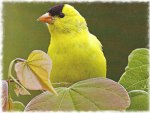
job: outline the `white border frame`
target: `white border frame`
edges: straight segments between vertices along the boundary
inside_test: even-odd
[[[0,71],[1,75],[0,78],[2,82],[2,54],[3,52],[2,53],[3,45],[3,23],[2,25],[3,21],[3,17],[2,19],[3,13],[3,2],[71,2],[69,3],[76,2],[100,2],[105,3],[103,2],[108,3],[113,2],[120,3],[124,3],[128,2],[126,3],[139,2],[147,2],[149,3],[148,16],[148,38],[150,38],[150,2],[149,0],[0,0],[0,12],[1,10],[0,15],[0,55],[1,53],[0,58]],[[104,111],[102,112],[105,113],[120,113],[122,112],[116,111]],[[0,112],[4,112],[2,110],[1,104],[2,106],[2,100],[0,97],[0,108]],[[0,84],[0,91],[2,92],[2,83],[1,81]],[[150,47],[150,39],[149,40],[148,47]],[[78,113],[74,111],[73,111],[70,113]],[[97,111],[99,112],[95,112],[93,113],[98,113],[103,111]],[[2,97],[2,93],[1,94],[0,92],[0,96],[1,98]],[[150,97],[149,99],[149,105],[150,103]],[[61,111],[60,111],[60,113],[65,113]],[[148,111],[146,112],[142,112],[144,113],[148,113]],[[150,62],[150,58],[149,56],[149,60]],[[150,83],[149,81],[149,85],[150,87]],[[31,113],[33,112],[29,112],[27,113]],[[50,113],[54,113],[56,112],[52,112]],[[83,112],[81,113],[85,113],[87,112]],[[135,112],[131,112],[129,113],[133,113]],[[126,111],[121,111],[124,112]],[[90,111],[89,113],[91,113]],[[150,71],[150,68],[149,69]],[[150,79],[149,80],[150,82]]]

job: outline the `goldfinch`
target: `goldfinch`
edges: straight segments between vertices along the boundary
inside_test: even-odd
[[[86,21],[85,20],[77,10],[72,6],[68,4],[61,4],[53,7],[44,14],[38,18],[38,22],[39,21],[46,23],[51,36],[50,40],[50,44],[48,48],[48,53],[52,60],[52,69],[50,77],[51,82],[54,83],[65,83],[72,84],[78,81],[80,81],[86,79],[98,77],[106,77],[106,60],[104,55],[102,51],[102,46],[100,42],[94,35],[89,32]]]

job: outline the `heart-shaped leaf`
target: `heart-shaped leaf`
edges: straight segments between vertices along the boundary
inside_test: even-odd
[[[26,88],[32,90],[47,90],[53,92],[55,95],[56,93],[50,81],[50,73],[52,66],[50,57],[44,52],[40,50],[35,50],[29,55],[28,59],[23,62],[19,62],[15,64],[15,70],[17,74],[17,76],[22,85]]]
[[[143,111],[147,111],[149,108],[149,101],[148,103],[149,98],[148,93],[142,90],[132,90],[134,91],[130,91],[129,94],[131,100],[131,104],[129,108],[126,110],[135,111],[140,111],[138,110]]]
[[[128,61],[128,67],[127,65],[126,70],[121,77],[119,81],[119,83],[125,87],[127,91],[136,90],[143,90],[147,91],[148,89],[148,82],[149,72],[148,70],[149,66],[148,57],[149,59],[148,52],[149,52],[148,49],[140,48],[142,49],[137,49],[132,52],[129,56]]]
[[[130,104],[130,99],[127,92],[126,91],[121,85],[109,79],[103,78],[91,78],[93,79],[84,80],[76,83],[68,87],[62,87],[56,88],[56,90],[59,95],[57,96],[50,94],[52,93],[46,92],[45,92],[37,96],[31,100],[28,104],[25,109],[25,111],[39,111],[37,110],[44,111],[70,111],[74,110],[83,111],[88,111],[107,110],[125,110]]]

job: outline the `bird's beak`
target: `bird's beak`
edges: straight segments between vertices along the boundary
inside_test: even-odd
[[[52,22],[53,24],[53,16],[52,16],[48,13],[46,13],[44,14],[37,19],[37,21],[38,21],[51,24]]]

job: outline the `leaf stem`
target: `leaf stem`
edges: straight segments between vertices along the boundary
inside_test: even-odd
[[[15,64],[17,61],[23,62],[26,60],[20,58],[17,58],[11,61],[9,66],[9,69],[8,69],[8,97],[11,98],[11,95],[10,95],[10,83],[12,80],[16,83],[21,87],[27,92],[31,95],[26,89],[23,85],[20,84],[18,81],[18,80],[15,79],[14,77],[12,76],[11,71],[12,71],[12,68],[14,64]],[[10,109],[10,105],[9,105],[9,109]],[[10,78],[12,78],[10,79]],[[13,79],[11,80],[11,79]]]
[[[11,97],[10,92],[10,80],[11,76],[10,78],[11,72],[11,68],[12,70],[13,64],[14,64],[16,60],[12,60],[9,66],[8,73],[8,102],[9,100],[10,101]],[[9,111],[10,109],[10,103],[11,102],[9,102],[8,107]]]

